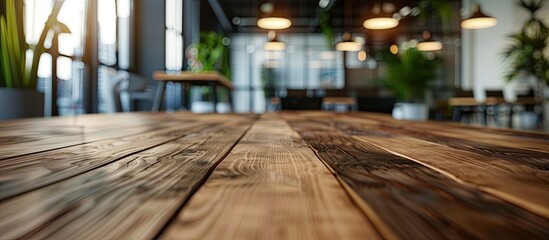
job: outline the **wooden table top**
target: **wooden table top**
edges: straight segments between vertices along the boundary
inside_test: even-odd
[[[325,239],[548,239],[549,233],[549,135],[536,133],[465,126],[449,123],[397,121],[385,115],[368,113],[337,113],[313,111],[297,111],[260,115],[195,115],[188,113],[138,113],[23,120],[0,122],[0,239]]]
[[[534,97],[518,97],[512,102],[507,102],[504,98],[500,97],[489,97],[482,101],[478,101],[473,97],[453,97],[455,98],[450,98],[448,102],[450,106],[468,106],[489,105],[508,104],[527,105],[531,105],[539,103]]]
[[[222,74],[216,71],[195,72],[187,71],[153,71],[153,79],[160,81],[189,81],[198,82],[203,81],[207,82],[208,81],[214,81],[224,86],[229,89],[233,89],[232,83]]]

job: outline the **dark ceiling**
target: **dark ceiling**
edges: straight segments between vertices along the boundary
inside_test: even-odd
[[[257,27],[256,22],[260,14],[260,6],[266,2],[273,2],[276,8],[283,9],[284,15],[292,19],[293,24],[291,28],[279,32],[288,32],[303,33],[320,32],[319,21],[320,14],[324,11],[329,11],[331,18],[330,24],[336,33],[348,30],[356,33],[363,32],[367,34],[373,34],[385,38],[393,38],[397,35],[402,34],[421,34],[426,27],[425,21],[421,21],[418,17],[403,17],[398,27],[390,30],[383,30],[369,31],[363,28],[362,24],[366,17],[371,11],[375,4],[384,3],[393,3],[396,12],[406,6],[413,8],[417,6],[420,1],[416,0],[386,0],[382,1],[368,0],[331,0],[326,8],[319,8],[319,0],[208,0],[203,2],[208,13],[204,13],[211,19],[212,13],[219,19],[218,28],[222,29],[226,32],[267,32]],[[429,0],[433,2],[438,2],[445,1],[451,5],[455,13],[450,22],[450,26],[444,34],[459,34],[459,9],[461,6],[461,0]],[[430,25],[434,33],[443,32],[439,22]],[[224,15],[225,20],[220,19],[219,12]]]

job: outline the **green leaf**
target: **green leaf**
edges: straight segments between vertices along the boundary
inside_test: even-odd
[[[1,54],[2,52],[1,60],[2,64],[3,76],[5,80],[5,86],[8,87],[13,87],[13,82],[12,69],[10,65],[11,60],[9,56],[9,50],[7,46],[7,42],[8,42],[6,34],[7,34],[7,30],[5,18],[4,16],[0,16],[0,47],[2,50]]]
[[[13,0],[7,0],[6,5],[6,22],[7,30],[8,42],[7,46],[10,53],[10,58],[13,60],[10,62],[12,70],[12,75],[15,87],[23,87],[21,66],[20,64],[22,59],[21,55],[22,50],[20,44],[18,28],[17,22],[15,5]]]
[[[402,52],[396,56],[386,56],[387,68],[385,83],[393,92],[400,101],[423,101],[424,94],[429,85],[430,82],[435,79],[439,64],[438,60],[429,60],[424,54],[415,48],[411,48]]]

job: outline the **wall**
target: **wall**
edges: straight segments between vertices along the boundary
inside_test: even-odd
[[[500,89],[504,88],[506,97],[509,101],[515,98],[514,89],[515,83],[511,84],[507,84],[504,79],[507,64],[501,56],[501,53],[508,43],[507,36],[520,30],[523,23],[528,16],[528,13],[517,6],[518,0],[478,0],[482,9],[486,14],[494,16],[498,19],[498,24],[491,28],[475,30],[462,30],[462,87],[466,89],[474,89],[476,98],[480,100],[485,98],[484,89]],[[549,3],[546,2],[544,7],[539,15],[549,22]],[[464,8],[468,9],[471,0],[462,0]]]

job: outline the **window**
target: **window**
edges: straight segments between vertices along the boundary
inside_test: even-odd
[[[66,115],[79,113],[83,112],[81,102],[83,65],[81,61],[83,46],[85,11],[86,0],[66,0],[61,9],[58,16],[58,20],[68,26],[71,32],[70,34],[59,34],[58,39],[58,51],[61,56],[56,59],[52,59],[52,55],[46,53],[41,56],[38,74],[39,80],[38,88],[42,91],[50,90],[45,87],[50,85],[46,83],[52,80],[52,61],[57,61],[57,72],[56,81],[58,81],[58,97],[57,101],[61,115]],[[25,8],[25,21],[24,26],[27,43],[32,46],[38,44],[39,39],[53,6],[54,0],[25,0],[24,4]],[[47,48],[51,47],[53,35],[53,33],[49,33],[48,38],[45,44]],[[30,49],[27,53],[28,59],[34,54]]]
[[[179,0],[166,0],[166,53],[165,66],[167,70],[181,70],[183,61],[183,55],[182,16],[183,1]]]
[[[280,35],[280,39],[288,44],[285,51],[276,52],[264,51],[263,45],[267,39],[266,34],[233,34],[231,38],[231,63],[233,83],[235,87],[234,94],[235,112],[253,112],[260,113],[265,111],[266,97],[285,97],[285,89],[319,89],[344,88],[343,53],[328,50],[323,36],[319,34],[302,34]]]

